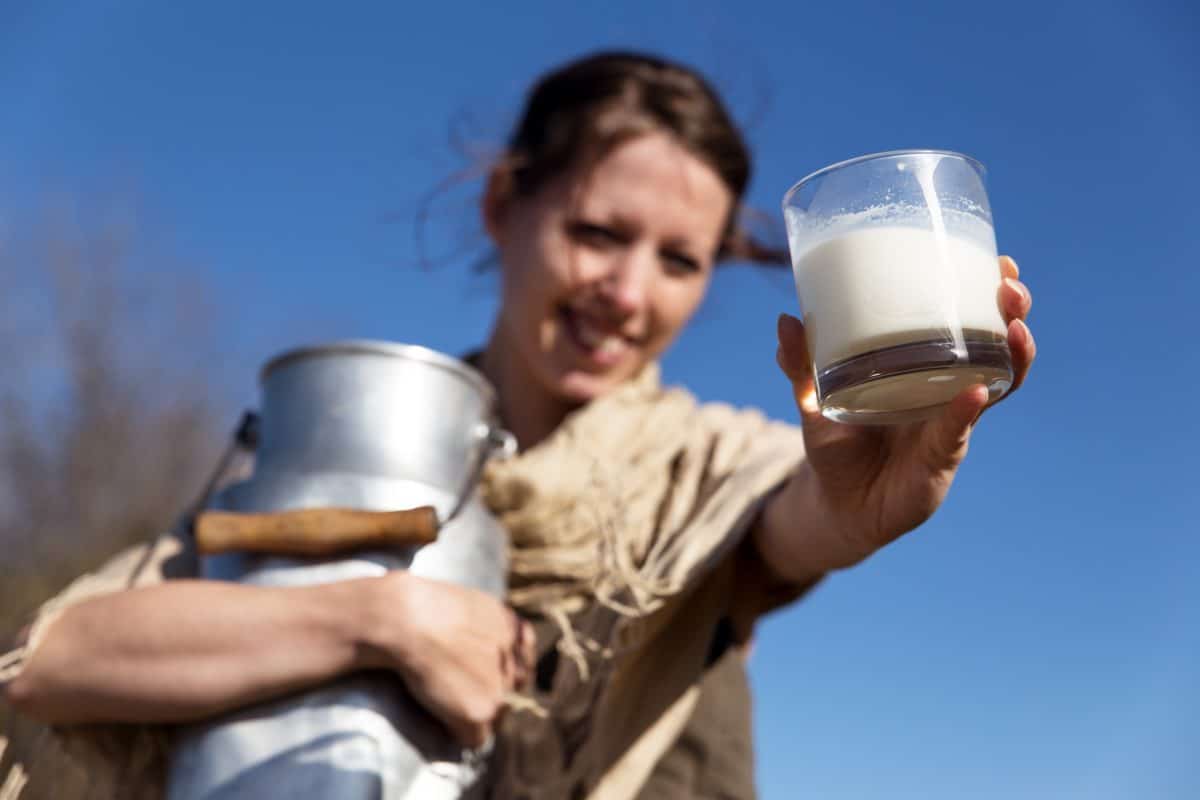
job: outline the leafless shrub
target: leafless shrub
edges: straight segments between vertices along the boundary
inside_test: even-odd
[[[214,328],[194,271],[161,254],[131,213],[90,215],[76,204],[61,204],[52,210],[31,213],[0,228],[0,575],[0,652],[36,606],[79,574],[100,564],[110,555],[165,528],[197,491],[224,440],[229,419],[221,419]],[[40,734],[28,720],[8,720],[9,711],[0,704],[0,729],[11,733],[0,781],[11,763],[35,758]],[[53,788],[30,783],[21,800],[74,796],[80,776],[66,776]]]

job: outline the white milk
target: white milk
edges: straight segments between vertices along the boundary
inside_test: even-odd
[[[941,237],[927,229],[897,225],[865,228],[836,235],[797,255],[793,249],[794,273],[812,355],[819,371],[831,363],[888,346],[924,341],[947,335],[961,342],[961,331],[990,332],[1004,338],[1006,329],[997,303],[1001,275],[995,252],[972,239],[951,234]]]

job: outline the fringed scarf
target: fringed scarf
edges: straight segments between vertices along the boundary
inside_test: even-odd
[[[660,387],[658,366],[652,364],[637,378],[570,415],[543,443],[513,458],[488,465],[481,488],[485,502],[511,534],[509,603],[528,617],[545,620],[563,662],[547,686],[534,689],[505,718],[499,732],[489,796],[628,798],[634,796],[690,715],[714,627],[737,598],[729,558],[758,515],[764,497],[785,479],[803,453],[799,429],[766,421],[760,414],[716,404],[699,405],[687,391]],[[161,798],[162,764],[146,764],[161,747],[149,741],[144,726],[97,726],[59,732],[69,751],[84,759],[97,796],[131,798]],[[54,616],[71,602],[130,585],[131,564],[144,563],[137,584],[162,580],[162,563],[179,555],[179,540],[168,538],[157,543],[149,560],[130,552],[78,581],[45,607],[23,652],[7,656],[9,673],[15,673]],[[129,781],[129,763],[140,763],[141,780]]]
[[[766,421],[759,413],[700,403],[684,390],[660,387],[658,367],[652,365],[634,380],[571,415],[545,441],[514,459],[492,463],[485,476],[484,499],[511,535],[509,603],[527,615],[551,620],[558,635],[557,650],[574,669],[558,669],[552,685],[533,692],[533,700],[549,713],[539,718],[516,708],[500,735],[495,796],[626,798],[632,796],[687,720],[715,625],[735,604],[730,555],[756,519],[764,497],[785,479],[803,454],[802,434],[795,428]]]

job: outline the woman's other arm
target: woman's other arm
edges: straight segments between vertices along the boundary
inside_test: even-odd
[[[398,673],[417,697],[467,745],[481,744],[503,705],[504,694],[525,677],[532,638],[508,608],[483,593],[398,572],[381,577],[301,587],[256,587],[206,581],[178,581],[96,597],[69,608],[52,623],[20,673],[5,689],[10,703],[29,715],[50,723],[125,722],[179,722],[197,719],[315,685],[357,669],[390,669]]]

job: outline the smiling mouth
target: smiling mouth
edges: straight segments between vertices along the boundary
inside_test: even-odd
[[[584,353],[590,361],[599,366],[611,366],[619,362],[632,347],[634,343],[627,337],[611,329],[595,323],[586,316],[568,307],[563,307],[559,314],[568,337],[576,347]]]

